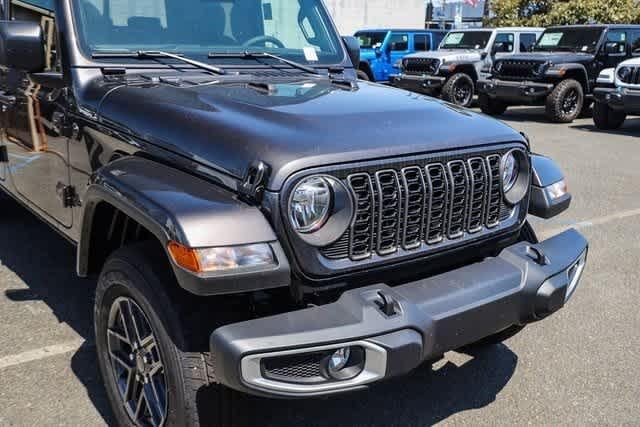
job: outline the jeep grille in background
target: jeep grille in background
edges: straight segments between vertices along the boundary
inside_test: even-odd
[[[355,214],[353,224],[338,241],[320,250],[322,255],[330,259],[350,259],[356,261],[368,258],[375,254],[379,256],[389,255],[401,249],[408,251],[456,240],[495,228],[512,216],[514,209],[504,203],[501,191],[500,172],[501,153],[488,152],[456,157],[440,158],[436,161],[405,165],[395,168],[385,167],[360,169],[342,178],[354,196]]]
[[[405,58],[403,61],[404,72],[408,74],[435,74],[438,69],[440,60],[433,58]]]
[[[514,78],[531,78],[535,77],[533,70],[541,64],[541,61],[520,60],[510,60],[506,59],[499,62],[501,65],[496,70],[501,77]]]
[[[623,83],[630,84],[640,84],[640,67],[633,67],[627,66],[631,71],[625,78],[621,78],[618,76]]]

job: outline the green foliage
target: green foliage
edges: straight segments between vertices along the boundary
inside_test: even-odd
[[[493,26],[518,26],[522,25],[537,26],[572,24],[582,24],[594,22],[601,23],[640,23],[640,1],[636,0],[491,0],[491,9],[493,17],[487,23]]]

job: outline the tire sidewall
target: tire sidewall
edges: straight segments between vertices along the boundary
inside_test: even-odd
[[[442,92],[447,101],[463,107],[470,107],[473,102],[473,98],[475,94],[475,86],[472,78],[468,74],[464,73],[456,73],[447,80],[449,81],[446,82]],[[466,103],[462,104],[458,104],[455,99],[453,92],[458,85],[463,82],[469,84],[471,89],[471,95]]]
[[[553,90],[547,99],[547,113],[553,121],[560,123],[569,123],[577,119],[581,112],[585,101],[583,86],[576,80],[568,79],[560,82]],[[575,110],[572,114],[568,114],[561,111],[561,105],[564,100],[571,90],[576,90],[578,95],[578,104]]]
[[[167,412],[164,425],[181,425],[180,420],[185,420],[184,406],[179,403],[184,401],[183,381],[175,347],[165,326],[178,324],[177,317],[172,316],[173,312],[160,302],[160,298],[165,296],[160,290],[156,289],[152,293],[150,285],[142,273],[126,261],[116,256],[107,261],[100,277],[97,290],[94,316],[97,357],[107,393],[119,425],[128,426],[135,425],[127,414],[116,386],[109,360],[106,333],[111,305],[119,297],[128,297],[137,303],[147,317],[159,347],[164,367],[167,390]],[[179,336],[174,332],[171,336]]]

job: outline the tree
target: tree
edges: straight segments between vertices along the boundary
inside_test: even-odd
[[[490,24],[496,26],[520,25],[541,26],[572,24],[583,24],[592,22],[605,23],[640,23],[640,1],[636,0],[492,0],[491,7],[494,17],[490,20]]]

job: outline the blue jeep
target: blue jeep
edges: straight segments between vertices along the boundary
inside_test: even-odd
[[[435,50],[447,32],[439,30],[379,29],[357,31],[355,36],[359,41],[361,49],[361,58],[358,75],[362,79],[374,81],[388,81],[390,75],[398,72],[393,66],[406,55],[416,52]]]

